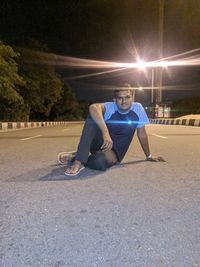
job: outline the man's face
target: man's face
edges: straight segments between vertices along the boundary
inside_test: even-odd
[[[131,107],[133,100],[133,96],[131,91],[129,90],[122,90],[124,91],[119,91],[116,95],[114,99],[114,101],[118,107],[119,110],[123,112],[128,111]]]

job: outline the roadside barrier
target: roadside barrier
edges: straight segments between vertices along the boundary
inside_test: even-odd
[[[84,122],[82,121],[50,121],[46,122],[0,122],[0,131],[7,130],[13,130],[20,129],[41,127],[56,126],[60,125],[79,124]],[[176,125],[195,126],[200,127],[200,120],[198,119],[150,119],[150,122],[153,124],[159,124],[172,125]]]
[[[177,125],[194,126],[198,126],[196,127],[200,126],[200,119],[150,119],[150,122],[153,124],[158,124],[173,125]]]
[[[48,122],[0,122],[0,131],[7,130],[12,130],[30,128],[42,127],[53,126],[64,125],[75,124],[79,124],[83,122],[81,121],[50,121]]]

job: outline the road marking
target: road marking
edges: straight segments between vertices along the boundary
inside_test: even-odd
[[[163,136],[152,133],[151,135],[164,139],[168,139],[168,137]]]
[[[37,135],[35,136],[34,136],[26,138],[25,138],[19,140],[24,141],[36,138],[43,136],[41,135]]]
[[[192,128],[199,129],[200,129],[200,127],[198,126],[191,126],[181,125],[177,125],[181,127],[189,128],[194,129]]]

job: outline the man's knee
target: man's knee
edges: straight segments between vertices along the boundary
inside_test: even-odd
[[[104,171],[107,169],[107,163],[105,155],[102,151],[98,151],[94,154],[90,155],[87,162],[87,166],[92,169],[94,169]]]

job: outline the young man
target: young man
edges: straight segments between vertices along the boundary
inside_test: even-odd
[[[122,161],[127,151],[137,128],[137,135],[147,160],[158,162],[163,159],[159,157],[153,157],[150,152],[147,134],[144,126],[150,122],[141,104],[134,101],[134,93],[128,85],[128,87],[114,91],[114,97],[113,102],[99,103],[90,105],[89,110],[89,115],[86,120],[82,133],[76,154],[71,167],[67,167],[64,175],[74,176],[78,174],[85,166],[89,168],[103,171],[112,166]],[[67,161],[67,157],[63,154],[62,162]]]

